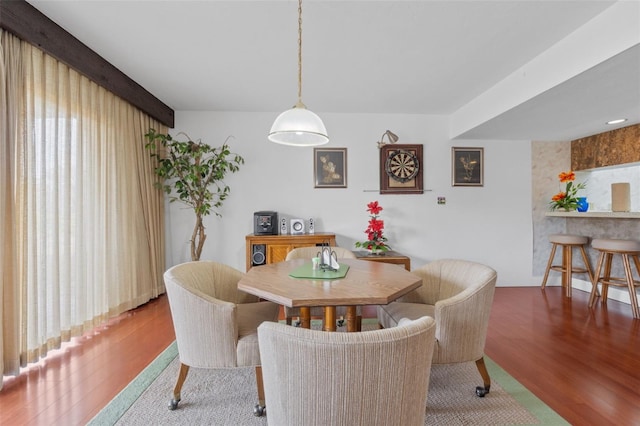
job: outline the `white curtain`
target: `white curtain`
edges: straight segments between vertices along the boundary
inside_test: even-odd
[[[0,339],[0,365],[3,375],[16,375],[20,366],[36,361],[74,336],[79,336],[112,317],[137,306],[163,293],[164,249],[163,196],[154,185],[153,162],[144,148],[144,135],[149,128],[165,132],[167,128],[129,104],[38,49],[3,31],[0,35],[0,189],[0,260],[0,316],[2,320]]]

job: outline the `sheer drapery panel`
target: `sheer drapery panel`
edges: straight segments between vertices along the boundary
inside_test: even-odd
[[[4,242],[9,237],[13,244],[3,244],[2,286],[3,302],[0,306],[3,326],[0,349],[4,361],[3,374],[16,374],[18,367],[40,359],[51,349],[60,347],[61,343],[91,330],[111,317],[133,308],[163,293],[164,251],[163,193],[154,186],[153,162],[144,148],[144,135],[150,127],[167,131],[164,126],[98,85],[38,49],[2,32],[2,119],[2,200],[0,215]]]

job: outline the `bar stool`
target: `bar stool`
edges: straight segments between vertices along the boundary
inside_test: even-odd
[[[566,297],[571,297],[572,284],[571,286],[572,275],[578,273],[584,273],[588,274],[591,283],[593,283],[593,276],[591,267],[584,247],[589,243],[589,237],[577,235],[565,234],[553,234],[548,236],[552,247],[545,273],[541,286],[542,290],[545,288],[550,270],[562,272],[562,285],[565,289],[565,293]],[[574,247],[579,249],[581,253],[585,268],[578,268],[573,266],[572,252]],[[562,265],[553,265],[557,246],[562,246]]]
[[[609,285],[620,287],[627,287],[629,293],[633,317],[640,320],[640,309],[638,306],[636,291],[636,287],[640,287],[640,280],[635,280],[632,273],[630,259],[632,259],[640,276],[640,241],[634,240],[608,239],[595,239],[592,243],[592,247],[600,252],[591,294],[589,301],[589,308],[593,308],[597,294],[597,285],[601,283],[602,287],[601,295],[602,297],[601,303],[606,306]],[[611,277],[611,267],[613,256],[617,254],[621,255],[622,259],[625,276],[624,278],[615,277]]]

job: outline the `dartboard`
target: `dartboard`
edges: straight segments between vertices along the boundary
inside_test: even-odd
[[[420,165],[417,157],[414,153],[404,150],[395,150],[397,151],[390,152],[385,164],[385,171],[390,178],[402,183],[406,182],[414,178],[418,174]]]

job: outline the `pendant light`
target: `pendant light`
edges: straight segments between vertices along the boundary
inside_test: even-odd
[[[273,123],[268,138],[272,142],[286,145],[297,146],[315,146],[327,144],[329,140],[325,126],[321,119],[314,113],[306,108],[301,99],[302,89],[302,0],[298,0],[298,100],[294,107],[280,114]]]

